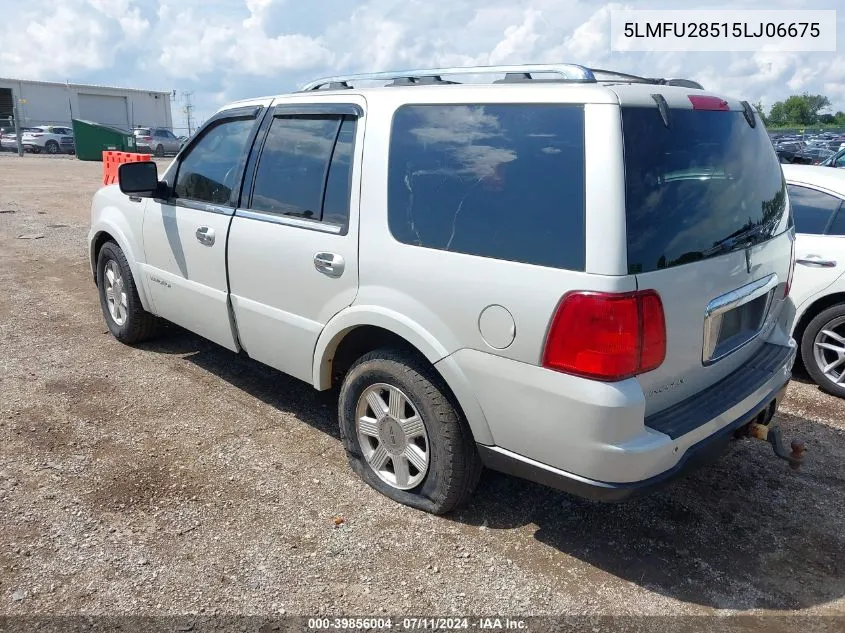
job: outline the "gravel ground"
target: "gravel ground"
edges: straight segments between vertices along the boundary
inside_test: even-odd
[[[722,613],[845,614],[845,404],[801,379],[793,381],[779,417],[787,436],[806,439],[809,461],[796,474],[762,442],[738,441],[721,461],[649,497],[619,505],[595,504],[517,479],[486,472],[472,504],[451,517],[435,517],[394,504],[359,481],[347,467],[338,434],[334,398],[174,327],[155,341],[135,348],[124,346],[107,334],[85,253],[90,201],[99,183],[102,165],[58,157],[4,156],[0,162],[0,614],[408,614],[701,614]],[[768,622],[766,629],[790,628]]]

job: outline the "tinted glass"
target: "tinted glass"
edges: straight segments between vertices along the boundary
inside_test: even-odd
[[[835,167],[840,168],[845,167],[845,151],[833,158],[833,163]]]
[[[841,202],[839,198],[805,187],[793,185],[788,185],[788,191],[796,232],[804,234],[823,234],[833,212],[839,208]]]
[[[760,242],[785,229],[786,194],[780,165],[762,125],[751,128],[741,112],[670,109],[670,126],[665,125],[656,107],[622,108],[625,160],[628,267],[632,274],[680,265],[719,255],[750,242]]]
[[[584,205],[584,109],[578,105],[431,105],[405,106],[396,111],[393,122],[389,159],[388,208],[390,229],[397,240],[413,245],[572,270],[585,269]]]
[[[332,156],[324,196],[322,220],[345,227],[348,223],[350,203],[350,193],[355,125],[355,119],[347,117],[342,122]]]
[[[843,203],[836,214],[827,232],[828,235],[845,236],[845,203]]]
[[[225,120],[217,124],[205,133],[182,160],[179,167],[174,192],[176,197],[224,205],[229,204],[233,186],[237,184],[238,168],[245,157],[247,143],[255,120],[248,119]]]
[[[257,168],[251,204],[251,208],[264,211],[319,220],[321,216],[322,198],[330,161],[341,122],[341,116],[284,116],[273,119]]]

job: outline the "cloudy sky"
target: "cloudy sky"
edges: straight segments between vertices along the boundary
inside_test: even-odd
[[[606,3],[588,0],[25,0],[0,0],[0,6],[11,6],[0,23],[0,76],[90,83],[191,92],[200,119],[230,100],[293,90],[310,79],[329,74],[450,65],[574,62],[653,76],[684,76],[696,79],[711,89],[769,105],[795,92],[827,93],[837,109],[845,110],[845,7],[837,0],[782,0],[717,2],[713,0]],[[840,9],[837,19],[838,53],[615,53],[610,51],[610,8],[662,9],[685,6],[703,9],[776,8]]]

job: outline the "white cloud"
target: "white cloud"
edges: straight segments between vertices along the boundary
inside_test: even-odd
[[[320,0],[311,7],[300,0],[82,0],[59,4],[53,0],[27,0],[14,18],[0,22],[0,75],[192,90],[199,110],[212,111],[222,101],[290,90],[312,78],[339,73],[447,65],[547,62],[579,62],[649,76],[683,76],[700,80],[708,89],[768,104],[797,92],[826,93],[838,109],[845,109],[845,58],[832,53],[782,53],[774,51],[751,53],[611,53],[609,33],[610,9],[638,5],[634,1],[610,3],[587,0],[374,0]],[[713,8],[768,8],[789,6],[789,0],[748,0],[740,3],[723,0],[698,0],[694,6]],[[837,8],[838,0],[817,0],[811,8]],[[676,2],[657,0],[649,8],[676,8]],[[837,26],[842,43],[844,12]]]

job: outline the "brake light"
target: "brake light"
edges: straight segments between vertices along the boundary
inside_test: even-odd
[[[151,141],[153,137],[151,136],[141,136],[140,139],[146,141]]]
[[[719,97],[703,95],[687,95],[692,105],[694,110],[728,111],[731,110],[727,102]]]
[[[795,266],[795,239],[793,235],[791,242],[790,261],[788,275],[787,280],[784,291],[784,299],[788,296],[791,289],[793,278]]]
[[[609,293],[573,292],[563,298],[553,319],[544,350],[543,367],[575,375],[607,381],[620,380],[655,369],[662,364],[666,353],[666,332],[663,306],[659,296],[653,289],[638,292],[615,294]]]
[[[29,133],[29,137],[30,136],[35,138],[43,136],[43,133]]]

